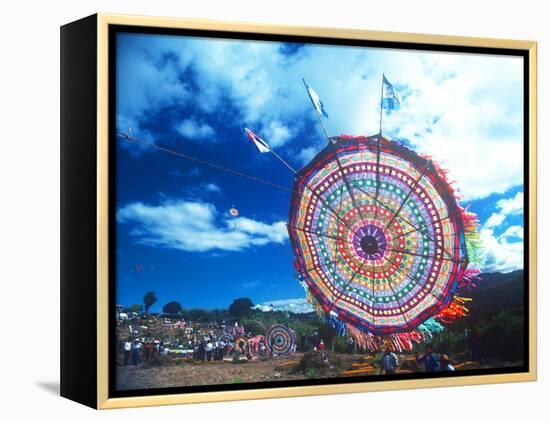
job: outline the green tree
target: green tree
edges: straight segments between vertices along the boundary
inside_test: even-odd
[[[258,320],[253,320],[245,319],[241,321],[241,323],[244,327],[246,332],[249,332],[255,335],[260,334],[265,334],[266,330],[266,327],[262,322]]]
[[[210,321],[214,319],[215,317],[214,313],[208,310],[195,308],[196,309],[188,309],[183,312],[183,315],[186,320],[197,321]]]
[[[168,314],[180,314],[183,310],[183,309],[180,303],[176,301],[173,301],[168,303],[163,306],[163,313]]]
[[[140,313],[142,310],[142,305],[140,304],[133,304],[133,305],[127,308],[126,309],[127,312],[131,313],[135,312],[136,313]]]
[[[244,317],[249,317],[252,313],[252,307],[254,306],[252,302],[249,298],[239,298],[235,299],[229,307],[229,311],[230,315],[236,318],[240,319]]]
[[[154,292],[150,291],[146,293],[143,300],[144,302],[145,312],[147,313],[151,307],[157,300],[157,298]]]

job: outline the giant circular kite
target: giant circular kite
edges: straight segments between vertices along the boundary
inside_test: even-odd
[[[274,356],[284,356],[290,354],[293,350],[296,343],[296,339],[294,331],[286,326],[279,324],[275,324],[269,328],[266,334],[266,342],[267,346]]]
[[[426,321],[433,318],[448,322],[465,313],[464,299],[455,293],[458,287],[471,283],[471,277],[478,272],[472,265],[478,240],[476,216],[459,206],[453,189],[446,179],[444,171],[428,157],[419,155],[405,146],[382,137],[356,137],[342,136],[336,138],[308,164],[296,174],[289,216],[289,233],[294,253],[297,274],[317,312],[336,327],[356,337],[362,343],[374,349],[389,343],[399,349],[408,347],[421,336]]]

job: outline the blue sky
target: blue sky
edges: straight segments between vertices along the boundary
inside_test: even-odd
[[[398,90],[403,101],[400,109],[384,116],[384,133],[393,138],[405,140],[419,152],[430,154],[446,168],[461,196],[461,202],[479,215],[486,259],[484,270],[505,272],[522,268],[523,252],[523,107],[521,59],[501,56],[465,55],[367,48],[338,47],[119,33],[117,43],[117,129],[138,138],[290,187],[293,175],[270,154],[262,154],[244,137],[243,126],[252,128],[297,169],[309,161],[326,143],[300,78],[305,77],[324,102],[330,116],[326,123],[331,135],[378,133],[380,83],[383,72]],[[248,296],[258,305],[274,302],[279,309],[305,310],[303,289],[294,278],[291,251],[285,226],[290,193],[205,167],[147,147],[117,139],[117,303],[125,304],[141,303],[145,291],[154,290],[159,298],[154,310],[175,299],[185,307],[225,308],[237,297]],[[236,218],[229,215],[232,206],[240,211]]]

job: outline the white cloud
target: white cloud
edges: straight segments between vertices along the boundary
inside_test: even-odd
[[[302,164],[305,164],[309,162],[315,156],[318,151],[319,150],[314,147],[307,147],[301,150],[300,150],[297,156],[298,161]]]
[[[509,242],[507,237],[496,237],[491,229],[481,229],[481,238],[484,246],[485,260],[485,265],[483,270],[486,272],[508,272],[523,268],[524,250],[523,241]]]
[[[169,37],[158,37],[148,50],[154,63],[168,53],[174,58],[161,69],[165,76],[151,76],[152,69],[139,69],[145,84],[143,96],[153,98],[150,107],[161,102],[162,94],[176,106],[181,102],[209,113],[221,110],[221,100],[229,100],[238,114],[233,118],[236,123],[258,129],[258,133],[275,147],[290,146],[297,141],[292,138],[303,129],[306,123],[315,125],[311,139],[324,138],[300,78],[305,77],[324,102],[330,115],[326,122],[330,134],[373,134],[378,132],[381,75],[383,71],[401,93],[404,101],[401,109],[384,117],[384,132],[392,137],[407,138],[416,149],[432,156],[447,168],[465,200],[481,198],[493,193],[502,193],[512,187],[523,183],[523,69],[521,58],[494,55],[464,54],[310,45],[300,49],[296,55],[289,57],[283,54],[277,43]],[[200,77],[194,79],[196,96],[189,96],[187,82],[180,81],[176,96],[165,91],[179,82],[174,78],[174,65],[182,73],[190,70]],[[313,156],[323,143],[297,147],[296,157],[301,163]],[[160,94],[149,92],[155,78],[160,78]],[[140,86],[137,75],[131,81],[134,87]]]
[[[480,232],[484,250],[485,260],[484,271],[501,272],[507,272],[518,269],[522,269],[524,265],[524,251],[523,234],[524,230],[523,226],[517,225],[508,226],[504,232],[498,236],[495,234],[495,230],[504,224],[508,216],[515,216],[523,213],[523,192],[518,192],[513,198],[501,199],[496,204],[497,212],[494,212],[481,228]]]
[[[184,186],[183,190],[182,190],[187,198],[198,199],[199,201],[207,197],[211,197],[219,195],[222,193],[220,186],[215,183],[209,182],[198,182],[193,184],[188,184]],[[192,174],[190,171],[185,174],[188,177],[195,177],[196,175]]]
[[[238,231],[253,236],[257,235],[267,237],[271,242],[282,243],[288,238],[287,226],[285,221],[280,221],[269,224],[264,223],[244,217],[240,217],[231,221],[231,226]]]
[[[214,129],[209,125],[205,123],[200,123],[192,119],[186,119],[176,125],[176,129],[180,134],[188,139],[195,140],[202,140],[209,139],[214,142],[216,141]]]
[[[496,202],[496,207],[497,211],[493,213],[487,220],[483,226],[486,229],[490,229],[495,228],[501,225],[505,221],[508,216],[514,216],[522,214],[524,209],[524,192],[519,192],[512,198],[507,198],[501,199]]]
[[[276,148],[280,147],[285,144],[291,139],[292,133],[289,127],[284,125],[278,121],[271,121],[268,126],[264,128],[262,132],[263,132],[265,139],[271,147]]]
[[[208,192],[215,193],[220,193],[221,191],[220,187],[217,184],[213,183],[208,183],[204,186],[204,190]]]
[[[139,202],[131,203],[119,209],[117,213],[117,221],[122,224],[129,224],[134,225],[130,233],[142,244],[151,246],[177,249],[190,252],[225,251],[239,251],[250,247],[266,245],[270,243],[283,244],[288,237],[285,221],[277,221],[270,224],[242,217],[230,220],[219,213],[213,205],[207,202],[178,200],[179,201],[167,201],[156,206]]]
[[[308,304],[306,298],[298,298],[294,299],[284,299],[269,301],[264,302],[253,307],[262,311],[267,312],[271,311],[271,304],[273,307],[274,311],[287,311],[295,313],[308,313],[314,311],[310,304]]]
[[[484,227],[489,228],[497,227],[503,223],[506,217],[504,214],[498,213],[493,213],[487,220],[484,225]]]
[[[524,209],[524,192],[519,192],[512,198],[506,199],[502,199],[497,202],[497,206],[503,214],[508,215],[515,215],[522,214]]]
[[[500,235],[500,239],[514,238],[518,238],[523,240],[524,236],[524,230],[523,226],[515,225],[511,226],[509,226],[505,231],[505,232]]]
[[[466,200],[481,198],[495,192],[502,193],[512,187],[523,183],[523,127],[522,64],[521,59],[498,56],[430,54],[418,55],[416,65],[413,58],[408,58],[414,66],[392,71],[394,81],[406,84],[412,91],[405,100],[402,109],[384,118],[384,127],[392,136],[409,139],[418,151],[432,156],[449,170],[450,179],[457,181],[456,185]]]
[[[119,47],[117,51],[117,73],[119,77],[117,87],[117,127],[123,130],[127,128],[123,121],[131,120],[138,123],[145,116],[148,110],[166,105],[178,104],[188,100],[190,93],[190,87],[179,79],[180,70],[178,64],[171,60],[157,60],[161,58],[153,56],[150,52],[156,50],[163,44],[159,38],[140,35],[119,35]],[[145,41],[151,48],[146,50],[140,41]]]

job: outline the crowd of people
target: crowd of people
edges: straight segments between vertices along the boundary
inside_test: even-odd
[[[232,326],[219,325],[214,322],[206,325],[196,326],[188,325],[189,330],[185,334],[184,339],[176,339],[166,342],[154,337],[134,337],[130,335],[120,343],[124,366],[132,365],[136,366],[143,362],[156,361],[173,353],[182,358],[191,358],[195,361],[204,362],[211,362],[220,361],[229,356],[237,356],[243,359],[251,359],[255,356],[260,358],[269,357],[270,353],[263,336],[254,336],[249,333],[245,333],[244,328],[236,323]],[[426,345],[423,354],[416,352],[415,361],[421,370],[428,372],[451,372],[455,370],[447,354],[436,354],[430,345]],[[398,355],[388,347],[381,354],[380,374],[393,375],[399,370],[400,364]],[[323,352],[328,363],[324,341],[314,333],[313,338],[313,350]],[[357,348],[354,341],[350,339],[347,344],[347,349],[350,354],[356,353]]]
[[[415,358],[416,364],[423,366],[423,372],[451,372],[455,370],[447,354],[436,354],[430,345],[426,345],[423,355],[416,351]],[[380,374],[392,375],[396,373],[399,368],[399,360],[397,354],[387,347],[382,353]]]
[[[150,336],[135,337],[129,336],[119,343],[119,349],[122,353],[124,366],[132,365],[136,366],[142,362],[154,361],[160,357],[165,357],[172,353],[182,358],[191,358],[196,361],[222,361],[224,357],[237,354],[250,360],[253,356],[266,357],[270,355],[263,336],[253,336],[249,333],[245,333],[244,328],[238,324],[226,329],[209,324],[202,328],[190,327],[190,331],[185,334],[182,339],[176,338],[171,341],[165,342]]]
[[[155,340],[151,342],[143,342],[138,338],[134,339],[128,338],[122,343],[121,348],[123,351],[123,363],[125,367],[131,364],[135,366],[139,364],[143,361],[153,361],[158,357],[163,356],[167,356],[170,351],[161,341]]]

